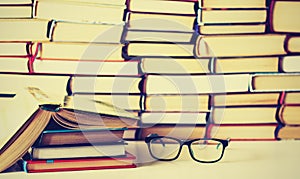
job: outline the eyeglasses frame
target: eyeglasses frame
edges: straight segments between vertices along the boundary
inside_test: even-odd
[[[221,139],[213,138],[197,138],[189,140],[182,140],[177,138],[166,136],[161,136],[154,134],[149,134],[145,139],[145,141],[147,144],[150,155],[157,160],[162,161],[172,161],[178,159],[178,156],[179,158],[183,146],[186,145],[188,146],[189,152],[192,159],[198,162],[203,163],[213,163],[217,162],[221,160],[224,154],[225,149],[228,145],[230,140]],[[220,142],[223,146],[221,155],[217,160],[209,161],[205,161],[199,160],[194,157],[193,152],[191,148],[191,144],[195,141],[198,141],[196,140],[212,140]],[[171,139],[177,141],[180,145],[177,155],[173,158],[169,159],[164,159],[155,157],[152,152],[150,146],[150,141],[154,139],[159,139],[162,138],[166,138]]]

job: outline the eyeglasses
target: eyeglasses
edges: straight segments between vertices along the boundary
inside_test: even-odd
[[[183,145],[187,145],[189,150],[190,155],[195,161],[203,163],[213,163],[219,161],[223,156],[225,148],[228,146],[229,140],[225,140],[212,138],[211,139],[205,138],[201,138],[190,140],[181,140],[176,138],[164,136],[159,136],[156,134],[149,134],[145,139],[146,144],[147,142],[149,152],[152,157],[158,160],[163,161],[169,161],[177,159],[179,156]]]

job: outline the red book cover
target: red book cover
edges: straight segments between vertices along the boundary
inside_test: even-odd
[[[29,173],[52,172],[75,171],[86,170],[91,170],[110,169],[133,168],[137,166],[134,164],[135,156],[129,153],[127,153],[125,157],[117,157],[113,158],[109,157],[89,158],[64,159],[52,160],[32,160],[24,161],[23,165],[24,171]]]

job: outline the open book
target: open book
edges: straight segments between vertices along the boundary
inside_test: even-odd
[[[37,110],[33,107],[40,102],[31,102],[37,99],[39,101],[45,101],[43,93],[36,88],[28,88],[28,90],[34,97],[31,96],[31,101],[29,95],[16,94],[16,99],[9,99],[1,100],[1,106],[5,108],[7,116],[3,116],[1,123],[2,128],[3,127],[7,126],[8,128],[4,130],[4,136],[2,135],[0,139],[0,172],[3,171],[12,165],[24,155],[37,139],[50,122],[55,123],[66,129],[72,129],[81,130],[85,129],[116,128],[136,128],[138,120],[139,118],[129,112],[123,111],[120,109],[113,109],[113,105],[105,104],[89,100],[86,101],[88,107],[88,103],[93,103],[96,105],[101,105],[106,107],[102,109],[107,109],[111,108],[111,110],[107,110],[103,113],[99,113],[94,111],[88,111],[75,109],[64,107],[58,104],[46,103],[36,105]],[[9,114],[18,112],[18,108],[20,108],[20,113],[25,115],[18,115],[19,120],[11,117],[15,115],[9,115]],[[31,108],[26,111],[21,108]],[[24,96],[28,97],[28,100],[24,100]],[[115,111],[114,113],[109,114],[111,111]]]

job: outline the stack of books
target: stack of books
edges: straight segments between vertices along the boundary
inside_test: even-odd
[[[2,83],[0,90],[1,96],[1,107],[4,111],[1,126],[5,134],[1,138],[1,145],[0,156],[1,160],[0,171],[4,171],[23,157],[24,170],[28,172],[40,172],[82,170],[113,168],[133,168],[135,157],[125,150],[125,138],[134,138],[139,119],[137,115],[139,110],[140,91],[138,85],[141,78],[138,69],[138,61],[127,61],[123,58],[121,41],[124,25],[124,12],[126,8],[124,0],[108,2],[100,1],[67,0],[63,1],[31,0],[1,2],[0,24],[3,28],[0,37],[0,57],[1,61],[0,76]],[[23,109],[19,116],[12,116],[17,108]]]
[[[134,167],[134,156],[125,150],[125,139],[144,139],[148,134],[153,133],[181,138],[213,137],[247,141],[256,140],[300,139],[300,121],[298,120],[300,104],[300,80],[299,45],[300,34],[299,15],[300,1],[267,0],[146,0],[114,0],[110,1],[80,0],[16,0],[12,2],[3,0],[0,4],[0,23],[2,30],[0,37],[0,101],[3,119],[0,126],[1,130],[6,131],[0,137],[0,172],[4,171],[23,157],[25,171],[32,172]]]

